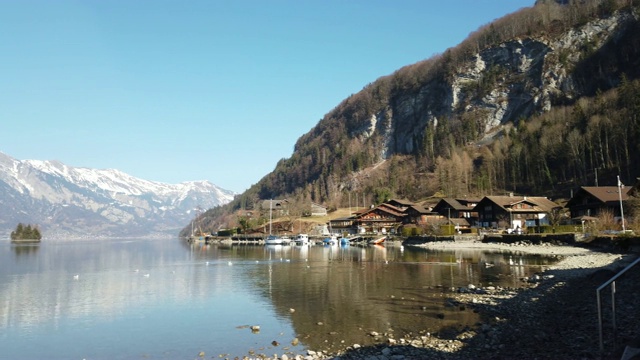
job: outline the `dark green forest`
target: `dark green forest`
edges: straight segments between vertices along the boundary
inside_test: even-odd
[[[205,228],[228,224],[235,210],[254,208],[260,199],[287,198],[296,203],[322,202],[331,208],[348,206],[355,192],[367,204],[379,203],[390,197],[404,198],[415,201],[435,196],[481,196],[509,192],[567,198],[571,190],[586,185],[612,185],[618,173],[626,183],[634,183],[640,172],[640,119],[640,0],[586,0],[560,5],[553,1],[543,1],[497,20],[472,33],[463,43],[427,60],[401,68],[393,74],[379,78],[343,101],[323,117],[315,127],[297,140],[291,157],[278,162],[274,170],[228,205],[207,211],[203,216]],[[458,109],[443,111],[441,106],[457,72],[480,52],[510,41],[533,39],[539,42],[555,41],[569,30],[598,19],[604,19],[621,13],[629,20],[613,39],[601,44],[595,39],[581,43],[569,52],[563,51],[546,56],[573,78],[573,89],[553,95],[549,111],[534,111],[527,116],[510,119],[501,125],[490,140],[486,141],[485,114],[472,106],[496,87],[526,88],[537,86],[499,64],[486,68],[479,81],[464,87]],[[416,119],[403,121],[419,123],[426,113],[437,112],[437,126],[427,123],[411,139],[415,145],[410,151],[393,148],[384,155],[385,139],[377,132],[366,138],[359,135],[374,115],[387,113],[403,105],[402,101],[427,88],[431,96],[414,105]],[[578,61],[569,61],[573,55]]]
[[[32,226],[29,224],[25,226],[21,223],[19,223],[14,231],[11,232],[10,238],[12,241],[19,240],[41,240],[42,236],[37,226]]]

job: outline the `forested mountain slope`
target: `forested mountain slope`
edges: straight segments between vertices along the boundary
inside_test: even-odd
[[[312,130],[300,137],[290,158],[281,160],[272,172],[227,206],[210,210],[204,215],[209,228],[234,224],[228,215],[236,209],[254,207],[260,199],[285,198],[300,204],[312,201],[335,207],[348,205],[350,194],[358,194],[365,204],[380,202],[390,196],[417,200],[432,196],[478,196],[508,192],[565,197],[571,188],[593,184],[599,176],[601,185],[614,183],[616,173],[631,183],[640,173],[640,167],[634,166],[640,158],[640,0],[583,0],[566,2],[540,1],[534,6],[506,16],[476,31],[462,43],[435,57],[402,68],[369,84],[336,106]]]

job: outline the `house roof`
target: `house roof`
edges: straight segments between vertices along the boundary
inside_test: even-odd
[[[389,209],[392,211],[400,213],[403,213],[403,209],[397,207],[388,203],[382,203],[376,208],[384,208]]]
[[[501,207],[505,210],[508,208],[512,208],[513,205],[522,202],[528,202],[538,208],[533,210],[539,210],[545,212],[550,212],[556,208],[561,208],[561,206],[550,200],[545,197],[516,196],[515,196],[487,196],[482,200],[487,199],[491,201]],[[531,212],[531,209],[527,210],[521,210],[524,212]],[[517,209],[512,209],[514,212],[519,210]]]
[[[414,210],[420,214],[433,214],[433,212],[429,210],[424,208],[423,206],[417,205],[411,205],[413,206],[409,206],[407,210],[409,209],[413,209]],[[406,210],[405,211],[406,213]]]
[[[589,187],[584,186],[580,189],[585,191],[603,203],[615,201],[619,201],[621,196],[623,201],[628,199],[628,194],[633,187],[623,187],[621,193],[618,193],[619,189],[617,186],[611,186]]]
[[[378,210],[382,211],[394,216],[398,217],[402,217],[407,216],[401,210],[392,206],[388,206],[386,203],[387,206],[380,206],[384,204],[381,204],[381,205],[375,208],[369,210],[365,212],[358,214],[357,213],[357,217],[361,217],[371,212]]]
[[[388,201],[385,203],[395,202],[403,206],[407,206],[406,207],[414,205],[415,203],[410,201],[406,199],[392,199]]]
[[[460,202],[461,200],[450,198],[442,198],[434,208],[435,209],[442,208],[440,207],[448,208],[452,208],[452,209],[461,211],[474,209],[473,208],[473,206],[467,206],[467,205]],[[444,206],[447,205],[449,206]]]

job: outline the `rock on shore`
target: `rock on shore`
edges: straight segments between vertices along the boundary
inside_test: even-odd
[[[474,326],[463,329],[446,329],[436,334],[424,332],[416,335],[398,338],[382,333],[375,337],[381,341],[378,345],[365,347],[353,344],[339,353],[330,354],[320,351],[311,351],[303,355],[281,355],[281,359],[395,360],[420,359],[619,359],[627,344],[637,344],[640,333],[640,302],[636,299],[640,291],[640,268],[635,268],[617,281],[616,305],[617,311],[618,339],[615,344],[612,337],[610,293],[604,290],[603,297],[604,340],[605,351],[600,353],[595,289],[628,264],[636,259],[637,255],[605,252],[570,246],[541,245],[540,246],[472,243],[431,243],[424,246],[431,248],[477,248],[514,250],[532,253],[561,256],[561,261],[542,272],[522,281],[522,289],[505,289],[470,285],[451,292],[449,303],[470,309],[480,314],[482,320]]]

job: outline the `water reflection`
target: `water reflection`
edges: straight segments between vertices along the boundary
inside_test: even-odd
[[[476,250],[433,251],[412,248],[375,246],[365,247],[332,245],[310,246],[276,246],[256,247],[255,253],[249,245],[242,248],[246,257],[258,258],[262,255],[267,264],[264,268],[257,267],[247,274],[255,292],[271,301],[278,317],[290,320],[297,335],[309,348],[332,346],[338,348],[343,340],[347,343],[370,344],[375,340],[368,335],[371,331],[395,333],[399,336],[424,330],[434,333],[446,328],[462,328],[478,321],[478,316],[471,311],[450,306],[447,300],[456,288],[470,284],[518,287],[521,278],[556,260],[547,258],[515,253],[487,252]],[[319,332],[330,335],[328,344],[323,336],[313,336]]]
[[[61,242],[22,247],[0,245],[0,347],[9,351],[9,357],[16,356],[28,348],[34,358],[51,356],[27,345],[32,342],[41,342],[43,349],[55,348],[59,357],[126,358],[143,350],[157,358],[183,358],[200,352],[244,356],[248,350],[280,352],[269,345],[275,338],[284,345],[297,336],[302,343],[291,350],[338,348],[345,344],[371,344],[375,340],[367,334],[372,331],[393,333],[397,337],[422,331],[436,332],[463,327],[477,322],[477,313],[448,304],[452,289],[470,284],[517,287],[520,279],[554,262],[553,258],[505,252],[488,252],[477,250],[430,250],[398,246],[282,245],[203,245],[172,241],[107,241]],[[261,325],[260,333],[244,331],[246,325]],[[118,349],[104,345],[106,338],[119,342]],[[75,337],[82,337],[82,345],[68,343]]]
[[[39,244],[12,244],[11,248],[16,256],[17,257],[25,257],[33,256],[37,255],[37,253],[39,249]]]

